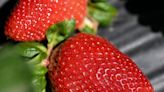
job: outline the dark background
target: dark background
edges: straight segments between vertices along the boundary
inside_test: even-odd
[[[100,35],[106,38],[119,48],[121,51],[125,53],[133,59],[136,63],[148,77],[150,80],[155,90],[155,92],[164,92],[164,37],[162,34],[163,23],[161,13],[164,10],[159,10],[159,12],[157,12],[154,8],[154,10],[147,7],[147,9],[143,8],[149,3],[143,3],[142,2],[146,0],[143,0],[137,3],[136,2],[138,0],[109,0],[118,10],[118,15],[114,22],[111,26],[104,28],[100,28],[99,35]],[[16,0],[10,0],[10,3],[5,3],[9,0],[0,0],[0,32],[1,30],[0,39],[0,44],[6,41],[6,40],[3,33],[4,29],[4,24],[7,19],[7,17],[11,13],[9,13],[12,8],[14,5]],[[138,8],[139,7],[134,4],[137,4],[140,6],[141,2],[142,4],[142,7]],[[161,9],[161,6],[157,8]]]

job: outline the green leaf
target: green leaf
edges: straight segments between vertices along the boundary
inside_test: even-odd
[[[24,56],[28,61],[34,63],[32,64],[37,64],[41,62],[41,61],[47,57],[47,48],[43,45],[39,43],[35,42],[22,42],[24,43],[20,43],[16,45],[16,48],[18,48],[18,53],[19,51],[20,55]]]
[[[69,20],[66,20],[62,22],[60,22],[51,26],[47,31],[46,38],[47,36],[48,44],[52,47],[56,45],[67,38],[68,37],[74,33],[75,27],[75,20],[73,19]]]
[[[113,21],[113,20],[117,14],[117,12],[116,8],[115,8],[110,4],[107,2],[100,2],[92,3],[94,2],[89,2],[88,7],[88,12],[90,16],[91,16],[100,23],[101,26],[106,26],[112,23]]]
[[[24,60],[17,52],[18,49],[14,48],[15,47],[11,44],[8,44],[6,45],[2,48],[0,50],[0,92],[34,92],[32,88],[32,82],[31,84],[32,78],[32,71],[30,71],[30,69],[28,65],[24,62],[23,62]]]

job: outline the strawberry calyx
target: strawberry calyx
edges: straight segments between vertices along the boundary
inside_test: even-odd
[[[108,2],[108,0],[89,0],[88,3],[87,10],[87,14],[84,19],[83,23],[80,25],[79,30],[81,32],[83,32],[93,34],[97,34],[97,30],[99,26],[105,26],[103,27],[111,25],[115,19],[115,18],[117,15],[117,9]]]
[[[89,0],[88,3],[87,11],[88,15],[89,16],[93,18],[94,20],[98,22],[100,26],[107,26],[111,24],[112,24],[112,23],[117,15],[117,10],[113,5],[108,2],[108,0]]]
[[[48,55],[46,47],[42,44],[37,42],[21,42],[23,43],[19,43],[15,46],[18,51],[16,51],[20,54],[19,55],[23,57],[24,61],[26,61],[27,64],[31,69],[33,75],[32,82],[32,86],[34,90],[34,92],[45,92],[46,80],[45,74],[47,73],[47,69],[45,65],[44,66],[43,62]]]
[[[15,47],[20,56],[23,57],[24,60],[27,64],[31,69],[33,75],[32,84],[34,91],[35,92],[45,92],[46,90],[46,86],[47,82],[46,80],[46,76],[45,76],[48,71],[47,66],[49,65],[50,61],[50,55],[52,54],[53,48],[57,46],[60,43],[66,39],[70,36],[74,34],[75,26],[75,20],[73,19],[69,20],[66,20],[62,22],[57,23],[49,27],[46,34],[47,40],[47,46],[46,46],[40,42],[20,42],[15,45]]]
[[[73,19],[69,20],[66,20],[53,25],[49,27],[49,29],[47,31],[46,36],[48,43],[48,49],[51,50],[52,50],[53,47],[61,42],[73,34],[75,29],[75,20]]]
[[[79,27],[79,31],[82,32],[93,34],[97,34],[98,26],[99,24],[96,20],[89,16],[86,16],[84,19],[84,23]]]

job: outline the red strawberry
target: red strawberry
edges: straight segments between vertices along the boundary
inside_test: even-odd
[[[9,20],[6,25],[6,29],[5,34],[9,36],[11,38],[17,41],[40,41],[44,39],[45,37],[45,33],[47,29],[51,25],[55,23],[60,22],[66,19],[68,19],[75,18],[77,26],[76,24],[77,29],[82,23],[84,18],[84,17],[86,14],[86,10],[87,0],[20,0],[16,7],[14,9],[9,18]]]
[[[80,33],[75,36],[70,38],[66,41],[53,53],[49,67],[49,76],[53,89],[56,92],[154,92],[152,87],[149,81],[137,66],[129,57],[122,53],[109,42],[106,40],[100,37],[95,36],[88,34]]]

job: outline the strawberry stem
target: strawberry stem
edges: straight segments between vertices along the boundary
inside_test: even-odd
[[[88,15],[89,16],[86,16],[82,25],[80,26],[79,31],[82,32],[88,33],[91,34],[97,34],[98,27],[99,23],[94,19]]]

